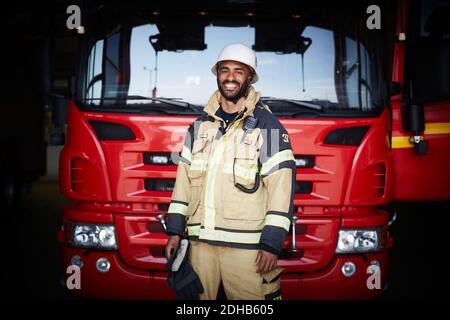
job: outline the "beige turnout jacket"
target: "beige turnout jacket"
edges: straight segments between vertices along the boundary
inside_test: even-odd
[[[234,121],[225,128],[224,120],[215,114],[220,106],[220,91],[215,91],[204,108],[205,114],[193,122],[188,130],[178,166],[175,186],[168,212],[167,233],[183,236],[187,232],[189,239],[201,241],[216,245],[266,250],[278,254],[282,248],[286,234],[289,230],[293,206],[295,175],[295,162],[287,131],[270,111],[259,103],[260,93],[250,86],[244,106]]]

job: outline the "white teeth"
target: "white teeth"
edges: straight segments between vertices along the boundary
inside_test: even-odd
[[[238,88],[237,87],[237,85],[233,84],[225,84],[225,88],[230,89]]]

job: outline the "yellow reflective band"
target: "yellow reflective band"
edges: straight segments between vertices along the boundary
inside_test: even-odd
[[[410,143],[409,140],[410,137],[406,136],[395,136],[397,137],[392,137],[392,148],[412,148],[413,146],[414,145]]]
[[[184,145],[181,153],[181,156],[190,162],[192,161],[192,155],[189,149],[185,146]]]
[[[450,132],[450,122],[446,122],[444,123],[426,123],[425,126],[425,134],[449,134]]]
[[[188,226],[188,236],[197,236],[201,239],[224,242],[233,243],[258,244],[260,239],[261,232],[236,232],[220,230],[208,229],[201,229],[200,226]]]
[[[171,203],[168,209],[168,213],[175,213],[183,215],[187,215],[186,214],[188,207],[188,206],[183,204],[177,203]]]
[[[274,167],[285,161],[291,160],[295,161],[295,159],[291,149],[287,149],[277,153],[271,157],[262,165],[261,174],[262,175],[266,174],[267,173]]]
[[[449,134],[450,132],[450,122],[446,122],[442,123],[426,123],[425,125],[425,129],[424,134],[428,135],[441,134]],[[410,136],[393,136],[392,139],[392,148],[412,148],[414,145],[409,142],[410,140]],[[423,136],[421,136],[421,139],[423,139]]]
[[[190,236],[199,236],[200,229],[200,225],[196,226],[187,226],[188,234]]]
[[[206,171],[207,165],[207,161],[202,159],[195,159],[191,162],[190,169],[190,170],[195,171]]]
[[[270,225],[282,228],[289,232],[290,222],[290,220],[286,217],[278,215],[268,214],[267,213],[265,221],[265,225]]]
[[[254,178],[257,173],[257,169],[258,169],[256,165],[253,167],[249,168],[245,168],[240,166],[236,164],[234,168],[234,174],[238,177],[245,179],[250,178]],[[229,174],[233,174],[233,164],[229,163],[225,163],[227,164],[224,164],[223,172]]]
[[[217,174],[217,167],[221,160],[225,148],[226,136],[222,141],[220,141],[209,163],[209,169],[207,174],[205,190],[205,195],[204,199],[205,207],[204,225],[206,229],[213,229],[215,225],[215,208],[214,193],[215,185]]]

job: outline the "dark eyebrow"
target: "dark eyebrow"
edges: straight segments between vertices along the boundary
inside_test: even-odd
[[[244,71],[245,69],[241,67],[235,67],[237,68],[233,68],[233,70],[238,71]],[[225,69],[230,70],[230,68],[226,66],[222,66],[218,68],[220,69],[219,70]]]

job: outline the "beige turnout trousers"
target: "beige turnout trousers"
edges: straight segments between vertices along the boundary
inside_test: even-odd
[[[212,245],[198,241],[190,241],[189,252],[189,260],[194,270],[197,274],[204,288],[204,293],[200,295],[200,300],[215,300],[221,280],[228,300],[276,300],[281,299],[280,286],[280,274],[283,268],[277,267],[273,271],[263,274],[256,273],[257,266],[255,262],[257,256],[258,250],[253,250]]]

